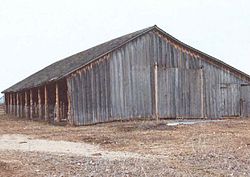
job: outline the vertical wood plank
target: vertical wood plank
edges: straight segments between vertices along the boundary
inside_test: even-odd
[[[204,113],[204,85],[203,81],[204,83],[203,79],[204,81],[203,74],[203,69],[200,69],[201,75],[200,73],[201,81],[201,114],[202,118],[205,118]]]
[[[155,85],[154,90],[155,96],[154,100],[155,98],[155,119],[157,120],[159,119],[158,104],[158,70],[157,72],[158,68],[157,63],[155,63],[154,66],[154,87]]]

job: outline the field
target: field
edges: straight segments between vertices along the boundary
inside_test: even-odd
[[[112,176],[250,176],[250,119],[235,118],[216,122],[198,123],[191,125],[184,125],[170,126],[166,124],[174,120],[115,122],[90,126],[79,127],[63,126],[56,126],[50,125],[44,122],[37,122],[6,116],[1,116],[0,121],[0,176]]]

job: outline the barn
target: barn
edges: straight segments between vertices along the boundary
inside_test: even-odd
[[[229,117],[250,117],[250,76],[219,60],[187,45],[173,37],[155,25],[123,36],[104,43],[56,62],[50,65],[3,91],[5,95],[6,113],[35,120],[44,120],[53,123],[59,123],[64,122],[73,125],[84,125],[117,120],[124,120],[140,118],[148,119],[173,118],[196,118],[209,119]]]

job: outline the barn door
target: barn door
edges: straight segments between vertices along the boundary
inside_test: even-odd
[[[158,97],[157,101],[158,105],[158,114],[160,118],[199,118],[203,117],[203,90],[202,83],[203,85],[202,76],[202,69],[190,69],[170,68],[166,68],[158,67],[157,71],[157,88],[158,94],[157,92]]]
[[[242,85],[241,88],[241,100],[240,98],[241,102],[241,116],[244,117],[250,117],[250,85]]]
[[[239,84],[221,84],[220,88],[221,104],[221,116],[224,117],[235,117],[240,116],[240,88]]]

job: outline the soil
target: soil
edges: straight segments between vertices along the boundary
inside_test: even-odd
[[[181,124],[174,126],[168,126],[169,120],[151,121],[138,121],[116,122],[79,127],[63,126],[55,126],[42,122],[37,122],[6,116],[0,116],[0,176],[250,176],[250,119],[238,118],[215,122],[197,123],[190,125]]]
[[[97,145],[93,145],[86,143],[78,143],[66,141],[59,141],[36,139],[31,138],[30,136],[18,134],[5,134],[1,136],[0,137],[0,150],[3,151],[10,150],[28,152],[43,152],[48,153],[65,154],[81,156],[88,157],[100,156],[102,158],[110,160],[118,159],[133,158],[143,159],[147,158],[149,158],[147,159],[160,157],[161,156],[153,155],[143,155],[136,153],[117,151],[110,151],[104,150]]]

